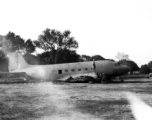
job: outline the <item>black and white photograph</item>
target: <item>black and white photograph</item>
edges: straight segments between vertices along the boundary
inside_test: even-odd
[[[152,120],[152,0],[0,0],[0,87],[0,120]]]

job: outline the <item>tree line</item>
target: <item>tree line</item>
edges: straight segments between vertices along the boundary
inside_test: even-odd
[[[79,55],[76,51],[76,50],[79,46],[79,45],[76,39],[72,36],[71,37],[71,32],[68,30],[63,31],[63,32],[53,29],[46,28],[40,35],[39,35],[37,40],[34,40],[28,39],[27,40],[23,39],[20,35],[17,35],[13,32],[9,32],[5,35],[4,36],[0,35],[0,71],[8,71],[8,58],[7,54],[11,52],[15,52],[17,51],[22,53],[26,61],[30,64],[39,64],[43,65],[50,64],[68,63],[79,62],[96,60],[106,60],[100,55],[89,56],[87,55]],[[33,53],[37,52],[36,49],[39,48],[43,50],[44,52],[34,55]]]
[[[148,74],[152,72],[152,61],[151,61],[147,64],[145,64],[141,66],[140,72],[144,74]]]
[[[9,32],[5,35],[4,36],[0,35],[0,71],[8,71],[8,58],[7,53],[18,51],[22,53],[26,61],[30,64],[39,64],[41,65],[52,64],[67,63],[80,62],[96,60],[108,60],[115,61],[112,59],[107,59],[103,57],[100,55],[88,56],[90,55],[79,55],[76,51],[79,46],[78,41],[72,36],[71,35],[71,31],[67,30],[66,30],[62,32],[58,30],[46,28],[38,37],[38,39],[36,40],[26,39],[28,40],[23,39],[20,35],[17,35],[13,32]],[[129,60],[129,56],[127,54],[121,53],[118,52],[116,56],[116,57],[119,61],[120,64],[123,64],[128,66],[131,68],[131,72],[140,70],[141,73],[149,73],[151,68],[152,68],[152,62],[151,60],[148,64],[142,65],[140,69],[139,68],[137,64],[133,61]],[[33,55],[35,54],[32,54],[37,52],[37,48],[41,49],[45,52],[40,53]]]
[[[130,71],[132,75],[133,71],[138,71],[142,74],[150,74],[148,73],[152,72],[152,61],[151,61],[147,64],[141,65],[141,68],[139,68],[135,62],[130,60],[129,59],[129,55],[128,55],[124,53],[120,53],[118,52],[116,56],[116,57],[119,61],[120,64],[122,64],[126,65],[130,67]]]

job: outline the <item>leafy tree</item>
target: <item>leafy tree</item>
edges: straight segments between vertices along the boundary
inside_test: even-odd
[[[0,49],[0,72],[8,72],[8,58],[6,54],[4,53],[5,52]],[[4,36],[0,35],[0,47],[4,47],[2,46],[3,44]]]
[[[5,36],[0,35],[0,47],[2,48],[3,47],[4,37]]]
[[[54,64],[54,52],[50,51],[45,51],[47,52],[44,52],[40,54],[37,55],[37,56],[39,59],[40,64],[44,64],[42,65],[49,64]]]
[[[0,44],[3,44],[2,47],[5,52],[13,52],[17,50],[19,50],[17,51],[23,50],[24,46],[24,40],[18,35],[14,35],[16,34],[12,32],[8,32],[8,33],[5,37],[3,41],[4,42]]]
[[[146,64],[144,65],[142,65],[140,69],[140,73],[147,74],[151,73],[150,72],[150,69],[148,65]]]
[[[120,61],[123,60],[129,60],[129,55],[126,54],[122,52],[123,53],[119,53],[119,51],[115,57]]]
[[[0,51],[0,72],[8,72],[8,58],[5,53],[1,50]]]
[[[148,67],[151,68],[152,68],[152,62],[151,60],[148,64]]]
[[[79,59],[80,57],[74,50],[64,49],[60,51],[58,57],[57,61],[55,62],[58,63],[66,63],[79,62]],[[51,51],[47,51],[43,53],[37,55],[39,59],[41,64],[54,64],[54,60],[53,60],[55,55],[53,54],[56,53]]]
[[[63,50],[64,49],[69,49],[69,50],[78,48],[78,43],[75,39],[74,37],[70,37],[71,32],[68,30],[67,30],[62,33],[61,32],[54,29],[51,30],[47,28],[46,31],[45,29],[41,35],[39,35],[38,41],[35,41],[35,44],[36,46],[41,48],[46,51],[52,51],[54,55],[55,55],[53,59],[53,60],[55,64],[58,60],[58,58],[59,52]]]
[[[82,55],[81,58],[81,60],[86,61],[92,61],[92,60],[91,56],[87,55]]]
[[[33,53],[35,51],[36,47],[34,44],[34,42],[30,39],[28,39],[24,44],[25,53]]]
[[[106,59],[104,60],[114,61],[116,60],[110,59]]]
[[[6,37],[3,37],[3,40],[1,36],[0,41],[0,45],[3,51],[8,52],[12,52],[19,51],[23,53],[31,53],[35,51],[35,47],[36,47],[31,39],[28,39],[25,43],[25,40],[18,35],[16,35],[16,34],[12,32],[7,32],[9,33],[4,36]]]
[[[0,59],[4,59],[8,56],[3,52],[5,51],[0,50]]]
[[[64,50],[60,51],[59,56],[57,63],[68,63],[79,62],[80,55],[77,54],[76,51],[67,49],[62,49]]]
[[[100,55],[95,55],[93,56],[92,57],[92,61],[93,59],[96,60],[105,60],[105,58],[104,58]]]
[[[0,41],[2,41],[4,37],[5,36],[0,35]]]
[[[80,55],[81,61],[93,61],[93,59],[96,60],[105,60],[105,58],[104,58],[100,55],[88,56],[90,55],[82,55],[81,57]]]

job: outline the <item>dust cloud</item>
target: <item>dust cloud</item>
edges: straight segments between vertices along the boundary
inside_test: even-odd
[[[71,100],[68,94],[65,90],[63,91],[61,87],[62,87],[61,85],[57,85],[52,83],[39,83],[41,84],[37,84],[36,88],[40,94],[45,95],[43,94],[50,96],[44,99],[44,101],[38,106],[52,106],[50,107],[54,108],[53,114],[52,114],[49,116],[44,116],[41,118],[39,119],[48,120],[102,120],[100,117],[100,119],[95,117],[95,116],[88,114],[83,114],[77,110],[76,109],[74,105],[74,101]]]

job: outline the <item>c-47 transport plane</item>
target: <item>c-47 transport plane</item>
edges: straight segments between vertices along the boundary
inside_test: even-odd
[[[29,65],[25,60],[21,54],[17,52],[15,52],[9,54],[9,72],[12,73],[21,73],[25,72],[28,76],[45,81],[53,81],[58,80],[65,81],[69,78],[75,78],[83,76],[89,76],[93,78],[97,78],[100,76],[98,75],[104,74],[109,77],[114,77],[122,75],[128,72],[130,68],[124,65],[118,64],[118,62],[116,62],[108,60],[94,61],[85,62],[69,63],[61,64],[43,65]]]

